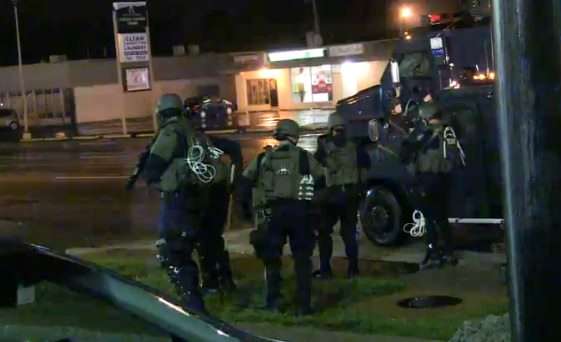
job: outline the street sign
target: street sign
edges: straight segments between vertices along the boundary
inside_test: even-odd
[[[274,52],[270,52],[268,55],[270,62],[278,62],[296,60],[318,58],[325,57],[325,48],[316,48],[318,49],[294,50],[290,51]]]
[[[125,34],[118,34],[119,54],[119,60],[121,63],[140,62],[145,62],[149,61],[150,54],[149,51],[149,46],[148,37],[147,33],[127,33]]]
[[[135,33],[146,32],[147,22],[147,10],[145,1],[139,1],[135,2],[123,2],[113,3],[116,14],[117,22],[117,29],[118,33]]]
[[[364,53],[364,45],[362,44],[349,44],[347,45],[342,45],[329,47],[329,56],[334,57],[339,57],[356,55],[360,55]]]

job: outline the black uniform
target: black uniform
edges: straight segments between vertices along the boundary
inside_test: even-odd
[[[202,285],[203,289],[210,290],[218,289],[227,290],[231,290],[235,289],[230,262],[229,254],[225,247],[225,242],[223,236],[229,208],[230,196],[233,187],[228,180],[217,184],[213,184],[205,190],[203,197],[206,203],[205,207],[202,211],[201,220],[202,229],[199,236],[198,252],[199,256],[202,276]],[[228,155],[232,163],[235,167],[237,177],[243,169],[243,159],[240,144],[236,142],[227,139],[212,137],[210,139],[214,147],[218,148]]]
[[[260,241],[253,241],[254,245],[259,246],[258,254],[265,264],[266,282],[267,287],[266,308],[272,310],[278,310],[281,297],[281,259],[284,246],[288,238],[294,260],[295,272],[297,283],[297,302],[301,313],[305,314],[310,312],[311,302],[311,257],[315,243],[313,231],[310,219],[310,201],[313,195],[313,183],[303,183],[308,178],[320,178],[322,174],[322,169],[311,155],[293,144],[284,144],[266,153],[252,162],[244,172],[245,185],[255,188],[258,193],[264,194],[263,200],[266,206],[267,216]]]
[[[412,189],[412,193],[416,204],[426,217],[427,227],[427,254],[421,265],[426,265],[430,262],[435,260],[441,263],[445,261],[456,262],[453,252],[453,245],[450,226],[448,220],[448,195],[450,183],[450,175],[456,165],[460,165],[459,154],[455,150],[459,145],[448,146],[447,154],[443,150],[446,143],[443,134],[445,127],[439,124],[419,125],[404,143],[402,150],[402,158],[404,162],[408,163],[411,171],[415,173],[415,183]]]
[[[357,214],[362,186],[361,174],[363,169],[367,169],[370,165],[370,160],[363,148],[343,137],[335,138],[329,135],[323,135],[318,140],[318,148],[314,156],[326,169],[326,182],[327,188],[322,191],[317,199],[321,212],[317,229],[318,235],[318,243],[320,255],[320,270],[314,274],[321,277],[330,277],[332,273],[331,266],[331,261],[333,250],[332,234],[334,225],[340,220],[341,226],[340,233],[345,245],[345,250],[348,261],[348,276],[351,277],[359,274],[358,263]]]

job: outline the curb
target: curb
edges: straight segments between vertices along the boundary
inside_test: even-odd
[[[119,134],[97,135],[85,135],[69,137],[32,138],[33,139],[20,140],[21,143],[50,142],[84,141],[90,141],[107,139],[110,140],[131,139],[140,138],[152,138],[156,135],[153,133],[140,133],[138,134]],[[241,134],[254,133],[272,133],[274,129],[266,128],[248,128],[246,129],[238,130],[234,129],[222,130],[210,130],[205,132],[206,134],[213,135]],[[302,127],[302,132],[307,133],[316,133],[327,130],[325,127],[309,127],[311,128]]]
[[[103,137],[101,136],[75,136],[77,137],[73,137],[69,140],[83,141],[87,141],[100,139]]]
[[[106,135],[102,136],[102,138],[109,139],[125,139],[132,138],[132,135],[130,134],[109,134],[111,135]]]

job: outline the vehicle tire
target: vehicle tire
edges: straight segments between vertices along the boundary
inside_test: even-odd
[[[389,189],[382,187],[378,187],[369,191],[362,203],[360,209],[360,216],[363,230],[369,240],[378,245],[387,246],[395,245],[401,242],[404,235],[402,231],[403,211],[402,205],[394,193]]]
[[[9,126],[10,130],[14,132],[19,130],[19,124],[16,122],[14,121],[9,124]]]

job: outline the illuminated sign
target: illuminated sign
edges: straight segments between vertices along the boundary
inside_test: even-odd
[[[347,45],[333,46],[329,48],[329,55],[332,57],[338,57],[356,55],[360,55],[364,53],[364,48],[363,44],[349,44]]]
[[[150,58],[148,39],[147,33],[131,33],[127,34],[118,34],[119,54],[119,59],[121,63],[140,62],[148,62]]]
[[[142,68],[131,68],[125,69],[125,79],[126,85],[125,90],[129,92],[137,91],[150,90],[151,88],[150,82],[149,67],[144,67]]]
[[[278,62],[296,60],[316,58],[320,58],[325,56],[325,49],[321,48],[316,49],[298,50],[279,52],[272,52],[268,54],[269,62]]]
[[[121,2],[113,3],[113,6],[116,13],[118,33],[137,33],[146,31],[147,23],[147,12],[146,1],[137,1],[135,2]]]
[[[434,37],[430,39],[430,44],[433,57],[434,57],[438,59],[445,59],[446,57],[446,53],[444,45],[444,41],[442,37]]]

